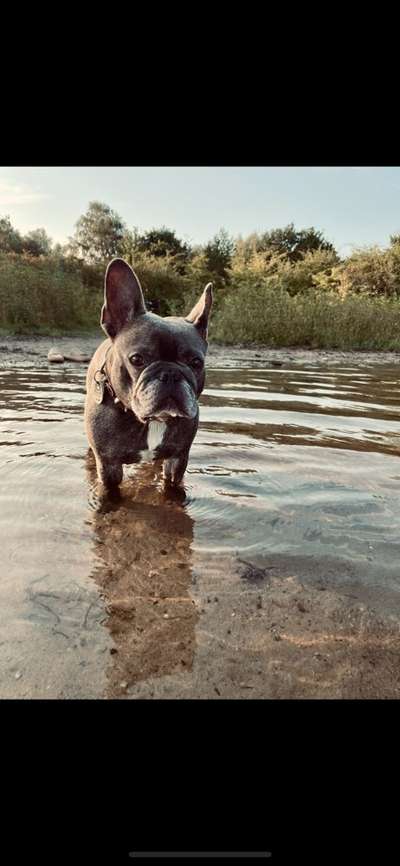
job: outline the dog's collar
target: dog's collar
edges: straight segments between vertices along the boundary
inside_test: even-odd
[[[96,397],[97,404],[104,402],[105,392],[106,388],[113,400],[114,404],[118,406],[125,413],[132,410],[125,406],[120,398],[116,394],[109,377],[106,366],[108,353],[110,351],[111,345],[107,350],[104,361],[101,367],[95,372],[94,377],[95,386],[97,394]]]

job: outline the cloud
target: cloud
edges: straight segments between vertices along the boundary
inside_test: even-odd
[[[51,198],[51,195],[32,188],[25,184],[15,184],[4,182],[0,180],[0,206],[9,205],[28,204],[33,203]]]

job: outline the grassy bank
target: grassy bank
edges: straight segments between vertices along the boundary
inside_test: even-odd
[[[316,280],[310,265],[306,260],[294,268],[257,269],[254,265],[231,271],[228,281],[217,283],[215,294],[216,300],[210,328],[210,340],[230,344],[257,344],[272,347],[303,347],[331,349],[400,350],[400,301],[397,297],[377,296],[369,293],[345,292],[332,289],[332,285]],[[103,267],[90,267],[76,261],[56,256],[33,258],[18,255],[2,254],[0,258],[0,334],[58,336],[72,334],[99,333],[99,319],[103,296]],[[161,315],[187,313],[211,275],[194,266],[183,275],[176,272],[172,263],[147,257],[134,263],[147,299]],[[303,275],[305,265],[311,274],[305,283]],[[316,256],[311,263],[315,269]]]
[[[66,260],[51,257],[39,258],[2,254],[0,258],[0,326],[2,330],[17,334],[45,334],[53,332],[64,332],[84,329],[91,330],[98,320],[98,312],[101,295],[94,287],[89,285],[84,273]]]
[[[301,347],[350,350],[400,350],[400,301],[355,295],[342,298],[334,293],[311,292],[293,297],[283,290],[272,290],[262,286],[250,289],[246,287],[240,287],[226,299],[214,319],[212,337],[215,341],[229,344],[250,343],[273,347]]]

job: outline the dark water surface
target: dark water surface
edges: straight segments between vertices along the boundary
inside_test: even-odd
[[[242,613],[264,586],[268,569],[294,569],[301,579],[364,599],[398,617],[397,594],[400,587],[400,367],[388,358],[385,363],[354,362],[345,356],[339,361],[301,361],[294,353],[278,367],[271,362],[271,353],[221,350],[210,353],[206,389],[201,399],[200,428],[191,451],[183,501],[165,498],[156,466],[129,467],[120,503],[103,503],[98,494],[83,427],[85,364],[50,365],[45,359],[52,340],[2,341],[0,348],[0,619],[0,697],[107,697],[126,694],[152,696],[151,684],[165,682],[164,694],[173,697],[192,695],[194,676],[201,696],[224,694],[225,679],[235,680],[234,657],[219,654],[236,610]],[[250,621],[247,632],[237,636],[238,648],[244,640],[257,665],[257,641],[252,642]],[[76,349],[92,350],[99,341],[75,340]]]

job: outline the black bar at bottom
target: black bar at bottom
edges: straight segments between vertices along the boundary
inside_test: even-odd
[[[130,852],[129,856],[133,858],[176,858],[174,857],[187,858],[246,858],[250,857],[255,858],[267,858],[271,856],[271,852],[267,851],[261,852],[201,852],[147,852]]]

